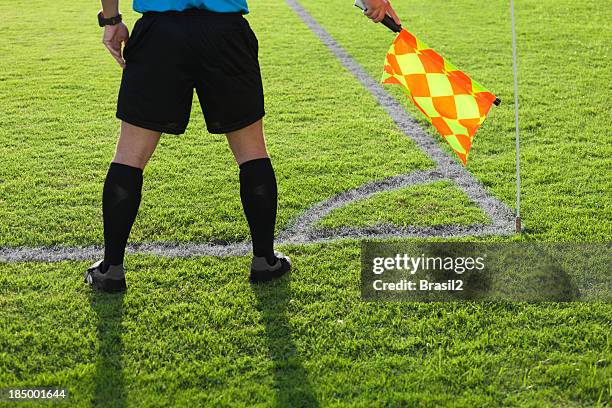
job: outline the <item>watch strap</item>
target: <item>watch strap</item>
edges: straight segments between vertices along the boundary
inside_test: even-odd
[[[115,25],[121,22],[122,20],[122,16],[123,15],[119,14],[116,16],[108,18],[104,18],[103,12],[101,10],[98,14],[98,22],[100,27],[103,27],[107,25]]]

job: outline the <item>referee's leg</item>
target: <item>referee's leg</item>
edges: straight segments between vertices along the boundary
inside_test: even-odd
[[[161,132],[141,128],[122,121],[120,136],[116,148],[116,152],[108,171],[103,190],[103,210],[105,250],[104,254],[103,269],[107,270],[110,265],[122,265],[128,238],[140,205],[143,179],[142,173],[144,168],[153,154],[161,136]]]
[[[253,244],[253,259],[250,278],[252,282],[264,281],[280,277],[290,269],[290,259],[279,253],[274,253],[274,234],[277,211],[277,185],[274,170],[267,152],[263,130],[262,119],[242,129],[226,134],[230,147],[240,168],[240,194],[244,212],[248,222]]]

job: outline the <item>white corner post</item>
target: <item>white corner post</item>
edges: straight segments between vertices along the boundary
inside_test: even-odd
[[[522,228],[521,223],[520,207],[521,201],[521,191],[520,186],[521,182],[520,177],[520,145],[519,122],[519,109],[518,86],[517,50],[516,43],[516,28],[514,8],[514,0],[510,0],[511,23],[512,29],[513,70],[514,78],[514,96],[515,118],[515,132],[516,168],[516,204],[515,229],[517,233],[521,233]]]

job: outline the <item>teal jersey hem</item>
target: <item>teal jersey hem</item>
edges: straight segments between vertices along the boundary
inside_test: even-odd
[[[190,8],[198,8],[221,13],[229,12],[233,13],[238,12],[245,14],[249,13],[248,6],[246,0],[133,0],[133,10],[139,13],[151,11],[159,12],[170,11],[183,11]]]

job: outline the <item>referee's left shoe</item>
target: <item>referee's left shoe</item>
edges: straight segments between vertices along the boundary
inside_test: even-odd
[[[110,265],[105,272],[102,270],[103,266],[103,260],[100,260],[89,267],[85,273],[84,279],[86,283],[90,285],[93,289],[97,291],[110,293],[125,292],[127,289],[125,277],[125,271],[123,265]]]
[[[250,283],[257,283],[270,281],[281,277],[291,270],[291,263],[290,258],[279,252],[275,252],[275,261],[273,264],[269,264],[266,257],[253,257],[251,265],[250,278]]]

